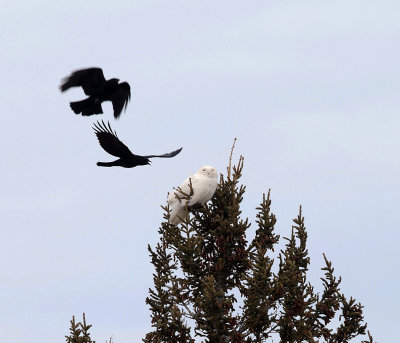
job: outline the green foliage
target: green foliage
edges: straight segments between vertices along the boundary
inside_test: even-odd
[[[152,310],[152,324],[158,329],[154,332],[150,333],[146,336],[145,342],[169,342],[174,343],[183,342],[194,342],[190,337],[190,329],[185,326],[182,319],[182,314],[178,304],[184,295],[178,293],[177,279],[172,272],[177,269],[176,265],[172,260],[171,254],[168,254],[165,244],[158,243],[155,251],[148,247],[152,260],[152,262],[156,269],[154,276],[155,289],[149,289],[150,295],[146,301],[150,306]],[[164,232],[161,229],[160,233]]]
[[[241,319],[243,331],[247,331],[247,342],[251,342],[251,336],[257,342],[261,342],[269,337],[269,334],[276,329],[277,309],[277,301],[279,298],[279,291],[276,285],[276,277],[272,272],[273,261],[267,254],[268,251],[274,251],[274,246],[279,240],[279,236],[274,234],[274,226],[276,222],[276,218],[270,211],[271,200],[270,199],[270,191],[266,199],[263,194],[263,200],[258,208],[257,221],[258,226],[255,237],[248,248],[250,267],[243,276],[243,284],[241,290],[244,297],[243,313]]]
[[[88,325],[86,324],[85,313],[83,313],[83,321],[81,322],[76,323],[75,321],[75,317],[73,316],[71,321],[70,322],[71,326],[70,327],[70,334],[69,336],[65,336],[66,338],[66,342],[69,343],[95,343],[95,341],[92,341],[89,333],[89,329],[90,329],[92,325]]]
[[[278,339],[283,343],[302,342],[324,342],[331,343],[348,342],[353,338],[366,333],[366,325],[363,321],[362,306],[351,297],[349,301],[339,290],[341,279],[335,277],[331,262],[324,255],[325,265],[322,278],[323,290],[319,295],[306,279],[310,261],[307,248],[307,234],[301,207],[289,238],[285,238],[286,244],[275,259],[273,255],[280,238],[273,230],[277,219],[271,212],[270,191],[263,199],[257,210],[256,220],[257,228],[254,238],[248,243],[246,233],[250,225],[247,219],[242,219],[240,207],[246,188],[238,183],[244,169],[242,156],[237,166],[229,167],[227,178],[221,175],[218,188],[208,205],[189,208],[191,214],[178,226],[169,224],[169,208],[164,206],[165,220],[159,229],[160,241],[154,249],[148,247],[152,263],[155,268],[154,283],[146,302],[150,306],[153,330],[146,335],[144,342],[195,342],[194,337],[203,338],[203,342],[218,343],[272,342]],[[279,263],[274,273],[274,263],[277,259]],[[368,332],[369,340],[364,342],[374,343]],[[240,299],[242,306],[235,305]]]

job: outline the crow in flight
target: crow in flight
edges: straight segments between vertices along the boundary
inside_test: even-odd
[[[77,114],[81,113],[84,116],[89,116],[95,114],[99,114],[103,113],[101,105],[103,101],[111,101],[114,109],[114,117],[118,119],[123,109],[126,108],[131,96],[129,84],[127,82],[119,83],[119,79],[113,78],[109,80],[105,79],[101,68],[89,68],[75,71],[69,76],[63,79],[60,89],[63,92],[72,87],[82,87],[85,94],[89,96],[87,99],[80,101],[70,103],[71,109]]]
[[[142,156],[133,154],[129,149],[129,148],[122,143],[117,136],[116,132],[112,130],[109,121],[108,124],[108,128],[102,120],[102,124],[99,122],[95,123],[93,128],[101,146],[105,151],[114,156],[118,157],[120,158],[112,162],[97,162],[98,166],[108,167],[115,166],[120,166],[126,168],[130,168],[135,167],[139,165],[146,165],[151,164],[150,158],[156,157],[165,158],[170,158],[175,156],[181,152],[182,148],[165,154],[159,155],[152,155]]]

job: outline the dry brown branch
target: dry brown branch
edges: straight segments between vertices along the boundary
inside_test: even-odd
[[[229,164],[227,168],[228,179],[232,178],[231,177],[231,171],[232,161],[232,157],[235,146],[235,144],[237,140],[237,139],[235,136],[231,150],[231,151],[229,159]]]

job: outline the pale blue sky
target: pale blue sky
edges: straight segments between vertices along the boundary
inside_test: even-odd
[[[400,82],[400,3],[394,0],[380,1],[184,1],[0,1],[0,97],[2,108],[0,203],[1,232],[0,267],[0,334],[8,343],[63,342],[72,314],[80,318],[85,311],[95,340],[102,343],[113,334],[116,343],[137,342],[150,330],[149,311],[144,301],[152,281],[153,268],[148,257],[147,244],[155,244],[167,192],[204,164],[212,165],[224,174],[233,138],[238,137],[235,159],[241,154],[246,158],[243,181],[247,186],[242,212],[252,220],[263,193],[272,188],[272,208],[278,219],[276,230],[282,236],[290,235],[291,221],[302,203],[309,235],[308,246],[311,258],[310,279],[319,291],[323,251],[332,260],[336,273],[343,277],[341,291],[363,303],[369,328],[378,342],[394,342],[399,338],[394,329],[400,321],[398,292],[400,288],[398,209],[400,205],[400,138],[399,134]],[[111,104],[102,105],[105,113],[102,117],[77,117],[67,103],[84,97],[78,88],[62,94],[57,90],[61,79],[77,68],[102,66],[106,78],[117,77],[132,84],[132,101],[118,122],[113,121]],[[97,167],[95,162],[112,160],[98,144],[90,126],[98,118],[109,120],[121,139],[136,153],[164,153],[183,146],[183,153],[172,159],[154,159],[152,166],[130,169]],[[254,225],[247,236],[252,237]]]

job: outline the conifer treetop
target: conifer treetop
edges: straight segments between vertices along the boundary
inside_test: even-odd
[[[150,306],[152,329],[142,341],[147,342],[206,342],[215,343],[235,342],[310,342],[345,343],[356,337],[364,335],[366,331],[361,305],[352,298],[346,298],[339,290],[341,278],[336,277],[331,263],[323,254],[324,262],[321,293],[317,293],[306,277],[310,262],[307,246],[307,233],[301,206],[292,228],[290,237],[284,238],[286,244],[279,252],[275,251],[281,237],[275,231],[276,217],[271,211],[270,191],[263,195],[261,203],[257,208],[255,236],[249,241],[247,237],[250,224],[247,218],[243,218],[240,206],[245,192],[245,186],[240,184],[244,159],[240,157],[237,165],[232,166],[232,156],[236,138],[231,151],[226,179],[221,173],[219,184],[211,201],[205,205],[189,208],[189,213],[181,224],[175,226],[168,223],[169,215],[168,205],[164,207],[164,220],[159,228],[160,240],[154,248],[148,247],[155,270],[153,285],[145,302]],[[368,332],[368,342],[374,343]]]

